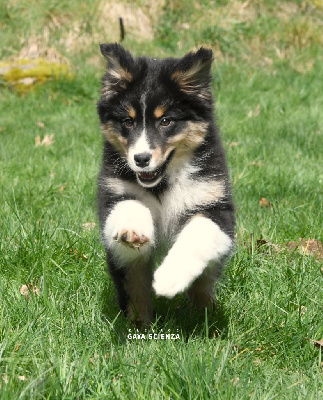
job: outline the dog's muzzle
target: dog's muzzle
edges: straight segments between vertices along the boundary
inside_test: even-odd
[[[136,172],[136,175],[138,180],[141,185],[148,187],[152,187],[158,184],[162,179],[167,167],[171,160],[173,156],[174,152],[174,149],[168,156],[166,160],[161,166],[156,169],[152,171],[142,171]],[[150,161],[151,157],[148,153],[149,158],[149,162],[147,157],[145,157],[145,161],[148,166]],[[139,161],[143,164],[144,163],[143,158],[144,160],[144,157],[141,158],[143,159]],[[135,157],[135,162],[137,163],[136,159]]]

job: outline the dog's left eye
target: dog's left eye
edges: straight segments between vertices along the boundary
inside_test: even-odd
[[[163,117],[160,121],[160,125],[164,127],[166,127],[170,125],[171,121],[170,119],[164,117],[164,119]]]

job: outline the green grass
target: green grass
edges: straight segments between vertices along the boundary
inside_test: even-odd
[[[237,246],[224,274],[216,289],[218,310],[203,316],[188,312],[188,301],[181,295],[172,300],[154,299],[159,319],[153,327],[155,333],[168,332],[180,335],[178,340],[148,339],[129,339],[135,332],[119,312],[112,283],[106,271],[104,251],[100,242],[96,208],[96,180],[101,157],[101,139],[95,105],[104,64],[100,59],[97,43],[116,39],[106,31],[100,38],[98,2],[48,1],[36,2],[10,2],[0,6],[0,26],[3,33],[0,48],[1,60],[14,59],[23,48],[28,48],[28,38],[36,36],[42,57],[48,45],[69,62],[75,79],[52,81],[22,95],[3,84],[0,93],[0,297],[0,399],[210,399],[318,399],[323,397],[321,353],[308,339],[318,340],[323,338],[322,309],[322,264],[312,256],[257,245],[257,238],[281,246],[300,237],[322,240],[322,177],[323,76],[321,23],[323,14],[318,2],[251,1],[244,9],[238,1],[188,1],[168,0],[157,9],[157,15],[149,15],[149,1],[136,1],[152,20],[155,34],[153,40],[139,40],[134,29],[128,31],[124,45],[135,53],[162,56],[178,56],[202,44],[211,45],[215,52],[214,81],[218,121],[229,162],[237,211]],[[63,40],[76,22],[81,28],[72,47]],[[55,134],[53,145],[35,147],[35,137]],[[21,285],[29,285],[28,298],[20,293]],[[261,197],[268,199],[271,207],[259,207]],[[49,37],[41,39],[45,27],[49,28]],[[83,225],[90,222],[97,224],[88,231]],[[32,287],[38,287],[39,294],[33,294]]]

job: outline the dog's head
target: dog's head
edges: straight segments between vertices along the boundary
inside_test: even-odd
[[[119,44],[101,44],[101,51],[107,60],[107,71],[102,80],[101,98],[98,103],[98,112],[100,117],[102,130],[106,140],[119,152],[121,157],[127,160],[127,164],[136,175],[138,183],[145,187],[153,187],[159,184],[168,171],[173,165],[189,158],[192,152],[201,145],[207,132],[213,108],[210,84],[211,80],[210,70],[212,61],[212,50],[201,48],[196,53],[191,52],[179,59],[172,58],[164,59],[134,58]]]

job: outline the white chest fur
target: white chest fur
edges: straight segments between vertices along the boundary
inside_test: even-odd
[[[170,180],[170,187],[158,198],[136,183],[128,182],[118,178],[106,178],[105,185],[117,195],[128,195],[135,196],[136,199],[144,204],[151,211],[154,221],[156,231],[164,238],[174,237],[178,230],[178,221],[181,215],[188,211],[198,211],[204,206],[219,202],[224,195],[225,190],[223,181],[215,179],[193,179],[191,175],[194,171],[193,167],[189,166],[178,173],[173,173]]]

